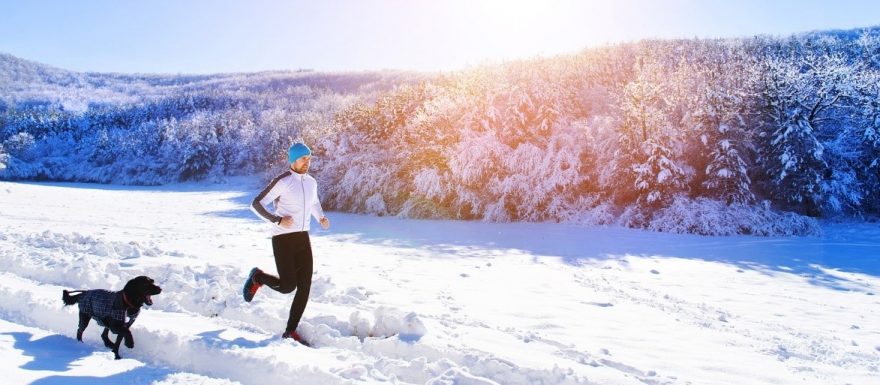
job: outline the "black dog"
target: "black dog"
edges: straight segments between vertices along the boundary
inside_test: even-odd
[[[152,305],[151,295],[161,294],[161,288],[154,284],[154,280],[145,276],[139,276],[128,281],[121,291],[95,290],[84,290],[72,291],[80,294],[71,295],[71,291],[64,290],[62,299],[65,305],[79,304],[79,324],[77,332],[77,340],[82,342],[82,333],[88,325],[91,319],[95,319],[99,325],[105,327],[101,336],[104,344],[113,351],[116,359],[120,359],[119,351],[120,343],[125,339],[125,346],[130,349],[134,347],[134,339],[129,329],[138,315],[143,304]],[[115,343],[110,340],[107,334],[112,331],[117,337]],[[126,315],[129,320],[125,321]]]

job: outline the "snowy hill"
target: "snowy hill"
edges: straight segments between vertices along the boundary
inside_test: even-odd
[[[314,151],[327,207],[338,211],[426,219],[478,219],[493,222],[558,222],[600,225],[609,224],[667,232],[705,234],[818,235],[817,218],[871,218],[880,215],[880,106],[880,27],[846,31],[815,32],[784,37],[654,40],[586,49],[576,54],[509,62],[440,74],[422,74],[393,71],[328,74],[309,71],[200,75],[111,74],[73,73],[0,55],[0,160],[0,179],[155,185],[259,174],[282,166],[284,150],[297,138],[307,142]]]
[[[324,73],[307,70],[199,75],[193,74],[138,74],[75,72],[24,59],[5,53],[0,53],[0,109],[3,113],[8,108],[53,110],[82,111],[99,106],[115,106],[136,104],[188,95],[236,93],[241,94],[256,93],[300,87],[305,88],[328,89],[341,93],[368,92],[373,89],[386,89],[389,83],[396,84],[408,82],[417,75],[402,71],[367,72],[359,73]]]
[[[330,213],[331,230],[313,232],[316,274],[300,331],[315,344],[314,350],[279,338],[291,297],[263,289],[251,304],[240,299],[240,288],[247,271],[255,265],[273,271],[268,229],[246,207],[260,186],[251,179],[235,179],[226,184],[177,184],[159,187],[127,187],[78,184],[0,183],[0,367],[6,384],[263,384],[283,381],[312,384],[873,384],[880,375],[880,299],[880,229],[874,224],[824,225],[822,237],[702,237],[603,227],[408,220]],[[98,326],[87,328],[83,345],[75,341],[76,311],[61,304],[61,289],[104,288],[118,290],[127,279],[142,274],[153,276],[164,290],[133,326],[136,346],[117,361],[100,342]]]
[[[49,84],[54,84],[68,86],[75,80],[75,72],[53,67],[40,63],[19,58],[9,54],[4,53],[0,53],[0,84],[5,85],[17,84],[20,88],[29,85],[35,88]]]

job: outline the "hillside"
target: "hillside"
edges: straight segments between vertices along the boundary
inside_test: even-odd
[[[398,73],[327,74],[304,72],[184,76],[158,75],[77,74],[3,56],[3,68],[15,68],[24,75],[8,75],[0,84],[15,91],[4,95],[5,111],[0,117],[0,178],[8,180],[48,180],[151,185],[193,180],[220,181],[229,176],[261,174],[267,179],[284,168],[283,150],[294,140],[305,140],[316,152],[315,173],[321,181],[328,206],[341,211],[418,218],[475,219],[497,222],[548,221],[589,224],[612,224],[670,232],[709,234],[816,234],[816,218],[873,218],[880,214],[880,108],[880,28],[862,30],[817,32],[786,37],[760,37],[719,40],[655,40],[588,49],[576,54],[505,63],[442,74]]]

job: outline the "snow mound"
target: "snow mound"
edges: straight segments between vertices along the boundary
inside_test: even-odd
[[[424,324],[416,313],[412,312],[404,314],[398,310],[387,307],[378,307],[373,313],[371,317],[359,311],[353,312],[349,318],[351,335],[356,336],[362,340],[371,337],[386,338],[397,335],[401,340],[408,341],[418,341],[428,332]]]
[[[428,381],[425,385],[500,385],[499,383],[491,380],[470,374],[465,368],[450,368],[440,376],[434,378]]]

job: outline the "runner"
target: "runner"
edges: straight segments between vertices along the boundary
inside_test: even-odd
[[[296,291],[292,303],[286,328],[281,338],[291,338],[305,345],[309,345],[296,331],[307,304],[313,273],[313,258],[309,235],[310,217],[315,217],[324,229],[328,229],[330,224],[323,212],[317,193],[317,181],[307,174],[311,159],[311,150],[304,143],[295,143],[288,150],[289,169],[274,179],[257,195],[252,204],[252,209],[257,215],[273,224],[272,233],[272,245],[278,276],[268,274],[256,267],[251,270],[243,288],[244,301],[250,302],[260,287],[265,285],[272,289],[285,294]],[[274,202],[274,214],[268,210],[268,205]]]

